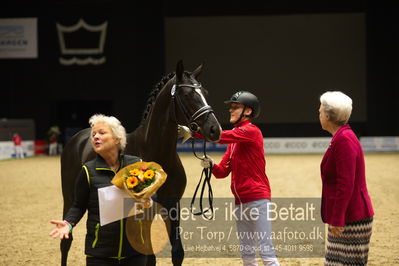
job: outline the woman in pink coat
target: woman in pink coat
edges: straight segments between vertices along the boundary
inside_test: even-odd
[[[328,232],[327,247],[325,257],[325,265],[367,265],[368,254],[374,213],[366,184],[364,154],[361,146],[355,134],[347,123],[352,112],[352,100],[342,92],[336,91],[328,91],[320,97],[319,117],[322,128],[333,135],[330,145],[325,154],[321,163],[322,192],[321,215],[323,222],[328,224]]]

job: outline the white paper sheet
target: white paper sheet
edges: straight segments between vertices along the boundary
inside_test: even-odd
[[[100,218],[100,225],[102,226],[110,223],[133,215],[138,214],[143,212],[142,210],[135,207],[136,201],[129,196],[125,191],[113,185],[98,189],[99,206]]]

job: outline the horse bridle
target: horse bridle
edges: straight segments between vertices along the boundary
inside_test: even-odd
[[[180,84],[178,85],[174,84],[171,90],[172,99],[172,103],[176,102],[178,106],[183,113],[187,123],[187,125],[189,125],[190,130],[194,132],[198,132],[200,129],[200,127],[196,121],[198,119],[204,115],[209,113],[213,113],[213,109],[208,105],[204,105],[204,106],[200,108],[190,116],[186,108],[179,97],[175,94],[176,90],[176,88],[187,87],[194,89],[202,89],[202,86],[197,84]]]
[[[202,172],[201,176],[196,188],[190,204],[190,211],[195,215],[201,215],[210,221],[213,217],[214,212],[213,207],[213,193],[210,181],[212,173],[212,165],[208,168],[204,168]],[[176,89],[182,87],[187,87],[195,89],[202,89],[202,86],[197,84],[180,84],[178,85],[174,84],[171,90],[172,100],[173,106],[176,98],[177,104],[184,115],[191,131],[196,132],[200,131],[200,126],[195,121],[204,115],[209,113],[213,113],[213,109],[209,105],[205,105],[197,110],[194,114],[190,116],[187,110],[181,101],[181,99],[175,95]],[[194,212],[193,209],[197,193],[202,182],[202,186],[199,200],[199,204],[200,212]],[[206,151],[206,141],[204,141],[203,152],[204,153],[203,157],[199,157],[196,153],[194,148],[194,144],[195,140],[192,137],[192,150],[195,156],[196,157],[201,160],[207,158]],[[206,186],[208,189],[208,200],[209,208],[203,208],[203,198]],[[174,113],[175,120],[177,123],[176,115]],[[172,109],[174,110],[174,105]]]

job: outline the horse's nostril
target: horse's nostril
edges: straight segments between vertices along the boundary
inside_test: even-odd
[[[209,133],[212,137],[215,133],[215,129],[214,126],[211,126],[209,132]]]
[[[211,126],[209,131],[210,133],[210,137],[212,141],[218,141],[220,138],[221,132],[220,130],[221,128],[217,126]]]
[[[218,127],[212,126],[211,125],[210,131],[210,135],[214,138],[215,138],[219,137],[220,131],[219,133]]]

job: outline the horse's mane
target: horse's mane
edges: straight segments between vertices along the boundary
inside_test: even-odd
[[[162,77],[161,81],[156,84],[153,89],[150,93],[146,103],[146,106],[142,116],[141,125],[144,124],[145,120],[146,120],[151,109],[159,93],[166,83],[175,76],[175,72],[172,72]],[[184,75],[189,77],[191,74],[190,72],[186,71],[184,71]]]

